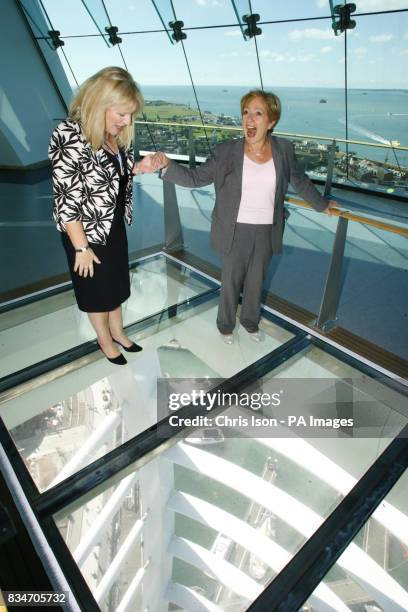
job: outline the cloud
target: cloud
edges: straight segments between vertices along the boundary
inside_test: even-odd
[[[302,63],[306,63],[310,62],[314,60],[316,56],[313,54],[307,54],[298,57],[298,61]]]
[[[354,50],[355,56],[356,54],[359,58],[360,57],[364,56],[367,52],[367,48],[365,47],[359,47]]]
[[[402,39],[404,40],[408,40],[408,32],[407,32],[403,35]]]
[[[405,9],[407,8],[407,4],[406,0],[387,0],[385,3],[384,0],[358,0],[358,8],[356,12],[360,13],[364,12],[377,11]]]
[[[268,50],[264,50],[259,53],[262,59],[275,62],[284,62],[290,63],[297,62],[306,63],[317,59],[315,54],[301,54],[295,55],[288,53],[278,53]],[[255,52],[251,52],[250,55],[255,56]]]
[[[331,46],[325,46],[320,49],[320,53],[321,53],[325,54],[330,52],[331,50],[332,52],[333,47]]]
[[[383,34],[371,36],[369,37],[369,41],[375,43],[380,43],[387,42],[393,39],[394,37],[393,35],[388,33]]]
[[[317,0],[317,2],[316,3],[318,8],[323,8],[328,7],[328,3],[327,0]]]
[[[227,53],[222,53],[221,52],[220,57],[225,57],[230,58],[239,56],[238,55],[238,53],[234,51]]]
[[[225,36],[240,36],[241,34],[241,30],[239,29],[235,29],[237,30],[230,30],[224,33]]]
[[[195,0],[195,3],[199,6],[201,6],[206,7],[210,5],[213,6],[222,6],[222,3],[218,0]]]
[[[334,38],[334,34],[333,30],[329,29],[323,30],[316,28],[307,28],[309,29],[297,30],[292,30],[288,36],[290,40],[294,41],[303,39],[322,40],[331,40]]]
[[[408,55],[408,48],[406,48],[402,50],[398,53],[399,56]]]
[[[261,56],[264,58],[272,59],[271,60],[276,62],[280,62],[285,60],[285,55],[274,52],[272,52],[268,50],[265,50],[261,52]]]

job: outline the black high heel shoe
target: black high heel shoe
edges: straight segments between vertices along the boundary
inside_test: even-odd
[[[124,346],[121,342],[112,337],[112,340],[118,344],[120,346],[127,352],[135,353],[143,350],[143,347],[133,342],[132,343],[130,347],[128,347]]]
[[[121,354],[114,358],[112,358],[108,357],[99,344],[98,342],[98,344],[99,348],[106,358],[107,360],[116,365],[126,365],[127,363],[127,361],[125,357]]]

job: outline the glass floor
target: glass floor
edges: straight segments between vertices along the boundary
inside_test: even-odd
[[[32,366],[33,378],[15,389],[0,394],[0,440],[65,577],[72,588],[72,598],[82,610],[161,612],[173,610],[245,611],[262,598],[273,581],[343,502],[368,470],[374,470],[397,441],[407,444],[408,413],[404,381],[395,381],[301,331],[293,325],[265,312],[261,322],[261,342],[255,342],[237,325],[233,345],[224,344],[215,326],[218,297],[217,286],[202,276],[162,255],[139,262],[133,274],[134,295],[125,309],[131,337],[144,347],[141,353],[127,355],[129,365],[118,369],[97,351],[66,370],[35,379],[35,362],[92,339],[91,333],[68,292],[3,314],[2,340],[13,354],[14,367],[7,362],[8,372]],[[408,609],[408,516],[404,491],[405,474],[378,508],[373,507],[372,516],[320,585],[308,593],[309,601],[301,610],[369,612]],[[32,350],[24,362],[10,334],[18,338],[21,330],[31,337]],[[213,407],[195,404],[193,390],[204,389],[205,398],[214,398]],[[159,387],[179,404],[162,403]],[[50,328],[50,342],[35,343]],[[201,415],[189,428],[188,419]]]
[[[89,322],[86,314],[78,310],[72,288],[53,296],[42,299],[0,314],[0,377],[24,368],[95,338],[95,333]],[[163,256],[155,256],[139,261],[131,270],[131,296],[123,308],[124,325],[129,325],[186,300],[201,294],[217,286],[204,277],[200,277],[184,267]]]

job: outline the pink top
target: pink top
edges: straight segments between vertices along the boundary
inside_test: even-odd
[[[256,224],[273,224],[276,183],[276,175],[274,163],[272,159],[265,163],[259,164],[253,161],[244,154],[244,159],[242,185],[242,192],[237,222],[241,223]]]

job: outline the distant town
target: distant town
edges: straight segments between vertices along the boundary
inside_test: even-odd
[[[199,112],[188,105],[170,103],[162,100],[154,100],[145,102],[144,113],[136,119],[164,123],[176,123],[197,124],[197,128],[168,126],[149,126],[149,128],[139,124],[137,131],[137,145],[140,150],[162,150],[168,153],[188,156],[193,146],[196,156],[207,157],[209,149],[227,139],[241,137],[241,133],[230,130],[202,128]],[[406,196],[408,192],[408,167],[399,163],[398,154],[389,149],[384,149],[384,161],[371,160],[352,150],[353,145],[349,145],[347,153],[342,143],[335,148],[334,182],[343,183],[357,183],[361,186]],[[320,143],[316,140],[291,138],[298,157],[304,164],[306,171],[314,178],[325,180],[331,143]],[[241,128],[241,118],[224,114],[215,114],[207,110],[202,111],[204,123],[208,126]]]

